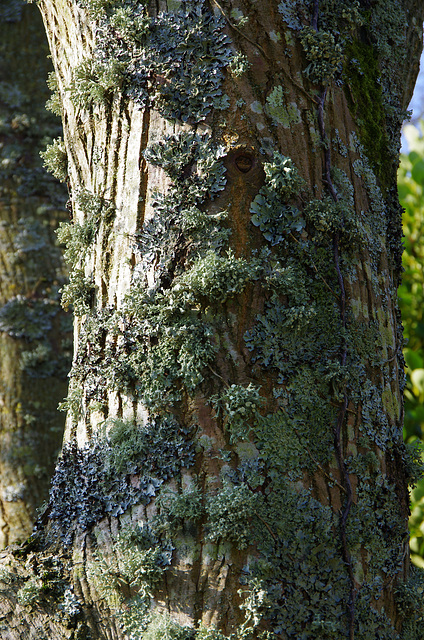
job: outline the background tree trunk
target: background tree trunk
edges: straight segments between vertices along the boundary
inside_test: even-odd
[[[50,94],[45,81],[51,68],[41,20],[36,8],[6,0],[0,10],[1,50],[0,81],[0,362],[0,547],[25,539],[31,534],[36,516],[36,510],[48,496],[50,481],[63,434],[64,422],[62,415],[57,412],[57,406],[66,394],[67,382],[66,377],[71,355],[70,328],[66,329],[64,312],[60,308],[58,290],[64,279],[64,265],[53,232],[64,209],[64,189],[44,171],[39,153],[45,143],[60,133],[59,119],[45,112],[45,103]]]
[[[58,83],[73,205],[73,223],[61,229],[72,271],[62,299],[75,307],[76,337],[64,448],[53,479],[50,501],[31,546],[20,551],[28,558],[26,568],[8,554],[3,616],[10,638],[23,638],[39,627],[51,637],[122,638],[350,638],[420,638],[422,578],[408,566],[408,483],[418,471],[417,459],[402,444],[402,336],[395,294],[400,275],[401,227],[396,182],[400,127],[413,85],[421,46],[423,8],[420,3],[268,2],[157,2],[145,7],[104,2],[39,1],[46,27]],[[64,155],[58,143],[49,156],[61,165]],[[58,597],[66,617],[56,611]]]

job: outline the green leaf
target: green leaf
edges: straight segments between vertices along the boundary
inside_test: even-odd
[[[424,159],[422,158],[414,164],[411,174],[414,181],[420,185],[424,183]]]
[[[412,383],[415,388],[414,390],[417,390],[418,394],[424,392],[424,369],[422,368],[418,368],[411,372],[411,379]]]
[[[405,349],[404,352],[405,361],[408,367],[411,371],[422,368],[424,367],[424,362],[423,358],[420,354],[415,351],[411,349]]]

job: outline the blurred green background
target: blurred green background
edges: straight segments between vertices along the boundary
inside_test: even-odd
[[[424,124],[423,120],[417,126],[405,125],[403,135],[407,153],[401,154],[401,162],[398,175],[398,185],[400,201],[405,210],[403,221],[404,245],[403,264],[404,268],[403,281],[399,291],[399,298],[402,314],[406,344],[404,350],[406,365],[407,386],[405,392],[405,413],[404,438],[406,442],[421,444],[424,439],[424,185],[424,139],[421,133]],[[419,480],[416,487],[411,490],[410,544],[412,561],[420,567],[424,567],[424,478]]]

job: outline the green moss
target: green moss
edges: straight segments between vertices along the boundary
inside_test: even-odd
[[[374,171],[384,189],[388,188],[391,177],[387,167],[389,141],[386,129],[386,114],[383,102],[383,94],[380,80],[381,74],[378,59],[372,46],[356,40],[347,47],[344,74],[346,78],[345,93],[351,112],[355,115],[360,139]]]

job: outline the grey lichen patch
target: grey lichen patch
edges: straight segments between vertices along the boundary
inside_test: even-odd
[[[262,114],[263,112],[263,108],[262,104],[258,101],[254,101],[250,104],[250,108],[252,112],[258,114]]]
[[[98,21],[95,56],[76,69],[71,91],[72,99],[87,108],[91,105],[111,98],[117,89],[141,106],[155,107],[167,118],[198,121],[203,119],[214,109],[226,108],[226,101],[221,89],[224,70],[232,61],[235,73],[245,72],[246,62],[236,58],[230,48],[230,39],[223,33],[224,19],[220,14],[216,15],[210,12],[203,1],[182,0],[171,6],[167,12],[160,13],[154,18],[150,17],[144,4],[131,3],[126,7],[121,7],[119,3],[111,2],[101,7],[91,7]],[[90,7],[91,3],[80,0],[80,4]],[[209,43],[205,56],[205,42]]]
[[[94,440],[81,449],[72,441],[64,447],[53,478],[49,506],[49,515],[51,523],[50,535],[60,534],[66,544],[70,543],[76,531],[83,531],[90,528],[107,514],[118,515],[125,512],[128,507],[136,503],[149,504],[164,481],[179,474],[182,467],[193,464],[194,451],[187,437],[187,432],[171,415],[153,419],[143,427],[131,423],[117,422],[110,425],[108,435]]]
[[[164,571],[168,569],[171,561],[172,547],[162,545],[148,526],[140,522],[134,526],[124,528],[113,540],[112,553],[107,554],[102,551],[102,540],[98,535],[98,547],[94,555],[94,559],[89,562],[87,569],[89,575],[101,597],[115,613],[126,634],[132,639],[144,638],[144,632],[151,619],[151,599],[154,591],[163,578]]]
[[[103,62],[90,58],[81,62],[74,70],[71,84],[68,89],[70,97],[75,107],[83,108],[88,110],[97,104],[101,104],[112,100],[115,91],[119,90],[123,82],[123,74],[126,67],[117,60],[112,60]]]
[[[245,55],[240,53],[236,53],[233,58],[228,65],[228,69],[233,76],[237,77],[241,76],[248,71],[251,65]]]
[[[194,629],[183,625],[172,619],[169,615],[162,613],[154,612],[150,621],[145,631],[142,636],[143,640],[160,640],[163,638],[169,638],[169,640],[193,640],[198,637]]]
[[[205,514],[201,489],[196,485],[179,493],[163,488],[157,501],[159,512],[155,518],[152,525],[156,533],[170,540],[182,529],[188,529],[194,524],[198,523]]]
[[[249,263],[246,259],[236,258],[230,249],[226,255],[220,256],[211,250],[203,257],[195,261],[190,270],[179,278],[174,288],[178,290],[186,289],[196,298],[203,297],[208,298],[212,301],[224,302],[229,298],[241,292],[249,282],[258,278],[259,266],[253,262]]]
[[[43,339],[51,329],[53,319],[59,311],[59,307],[57,301],[46,299],[33,300],[22,295],[18,295],[10,300],[0,308],[0,331],[7,332],[11,337],[24,339],[30,342],[36,340]]]
[[[117,389],[136,396],[153,411],[168,410],[181,400],[186,392],[193,393],[203,381],[205,368],[213,361],[217,348],[213,329],[207,310],[210,305],[219,305],[242,292],[246,286],[261,275],[258,261],[235,257],[228,247],[230,232],[225,226],[226,212],[204,213],[204,204],[217,196],[225,186],[225,170],[221,160],[223,149],[213,143],[208,135],[185,131],[150,146],[145,153],[147,161],[164,169],[173,182],[167,194],[155,193],[153,197],[154,218],[146,223],[141,233],[136,238],[136,250],[140,250],[140,269],[134,276],[130,291],[120,310],[107,310],[86,318],[81,330],[78,350],[71,375],[73,388],[83,381],[87,390],[94,389],[89,401],[104,402],[105,389]],[[71,262],[80,261],[92,243],[103,208],[99,206],[82,224],[63,225],[60,230],[61,239],[67,240],[66,254]],[[81,269],[75,266],[71,274],[70,282],[63,296],[78,305],[77,314],[87,313],[90,303],[90,285]],[[146,289],[145,271],[154,259],[156,264],[153,287]]]
[[[250,210],[253,214],[252,219],[253,224],[259,227],[267,241],[274,245],[279,244],[291,231],[299,232],[305,227],[305,221],[297,207],[290,203],[296,199],[304,186],[304,182],[292,161],[278,152],[275,152],[272,163],[265,163],[264,167],[266,176],[265,184],[260,190],[252,203]]]
[[[50,111],[55,115],[60,117],[62,112],[61,101],[56,74],[53,71],[48,74],[47,81],[47,85],[51,92],[51,95],[45,106],[46,110]]]

